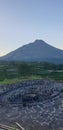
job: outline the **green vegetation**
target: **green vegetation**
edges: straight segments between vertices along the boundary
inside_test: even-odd
[[[45,63],[39,62],[41,63],[33,62],[27,62],[29,63],[21,62],[0,62],[0,84],[6,84],[18,82],[25,80],[37,79],[41,79],[43,78],[47,79],[60,80],[62,81],[63,79],[63,64],[57,65],[51,63],[43,62]]]

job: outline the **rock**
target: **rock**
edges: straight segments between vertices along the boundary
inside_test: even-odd
[[[30,130],[30,127],[28,126],[32,126],[33,123],[33,126],[38,125],[37,127],[40,126],[40,130],[42,130],[43,127],[43,125],[45,129],[44,123],[46,123],[48,126],[48,130],[51,129],[51,130],[56,129],[58,130],[63,127],[63,83],[57,82],[50,80],[28,80],[30,81],[26,81],[19,83],[7,85],[0,85],[0,90],[1,88],[0,95],[0,122],[5,122],[6,124],[9,123],[9,124],[13,122],[20,121],[18,122],[23,123],[24,127],[26,130]]]

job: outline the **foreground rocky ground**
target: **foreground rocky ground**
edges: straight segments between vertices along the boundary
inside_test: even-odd
[[[0,85],[0,123],[6,124],[10,124],[11,125],[15,123],[13,122],[19,122],[23,127],[24,125],[25,130],[63,130],[63,83],[57,82],[50,80],[33,80],[31,81],[27,81],[19,83],[8,85]]]

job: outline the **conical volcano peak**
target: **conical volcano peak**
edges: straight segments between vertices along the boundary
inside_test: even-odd
[[[33,43],[41,44],[39,43],[44,44],[46,43],[44,40],[36,39]]]
[[[27,44],[25,44],[25,45],[10,53],[3,57],[2,56],[0,60],[9,61],[22,61],[29,62],[27,61],[32,62],[46,62],[59,63],[63,63],[63,51],[54,47],[50,45],[44,41],[39,39],[35,40],[34,42]]]
[[[37,39],[32,43],[35,44],[37,46],[38,46],[42,47],[40,46],[44,47],[43,46],[47,47],[48,46],[52,46],[50,45],[43,40]]]

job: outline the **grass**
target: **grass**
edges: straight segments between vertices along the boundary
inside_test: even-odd
[[[58,81],[63,81],[63,65],[56,65],[49,63],[38,63],[36,62],[32,63],[28,62],[30,63],[18,62],[14,63],[16,62],[0,62],[0,84],[8,84],[15,83],[27,80],[42,79],[50,79]]]
[[[5,79],[2,81],[0,81],[0,84],[10,84],[24,81],[31,80],[44,79],[49,79],[59,81],[63,81],[63,72],[53,72],[49,73],[40,75],[34,75],[26,76],[22,76],[18,78],[18,77],[10,79]]]
[[[33,80],[42,79],[41,77],[36,75],[37,76],[24,76],[17,78],[9,79],[5,79],[2,81],[0,81],[0,84],[7,85],[5,84],[10,84],[20,82],[29,80]]]

